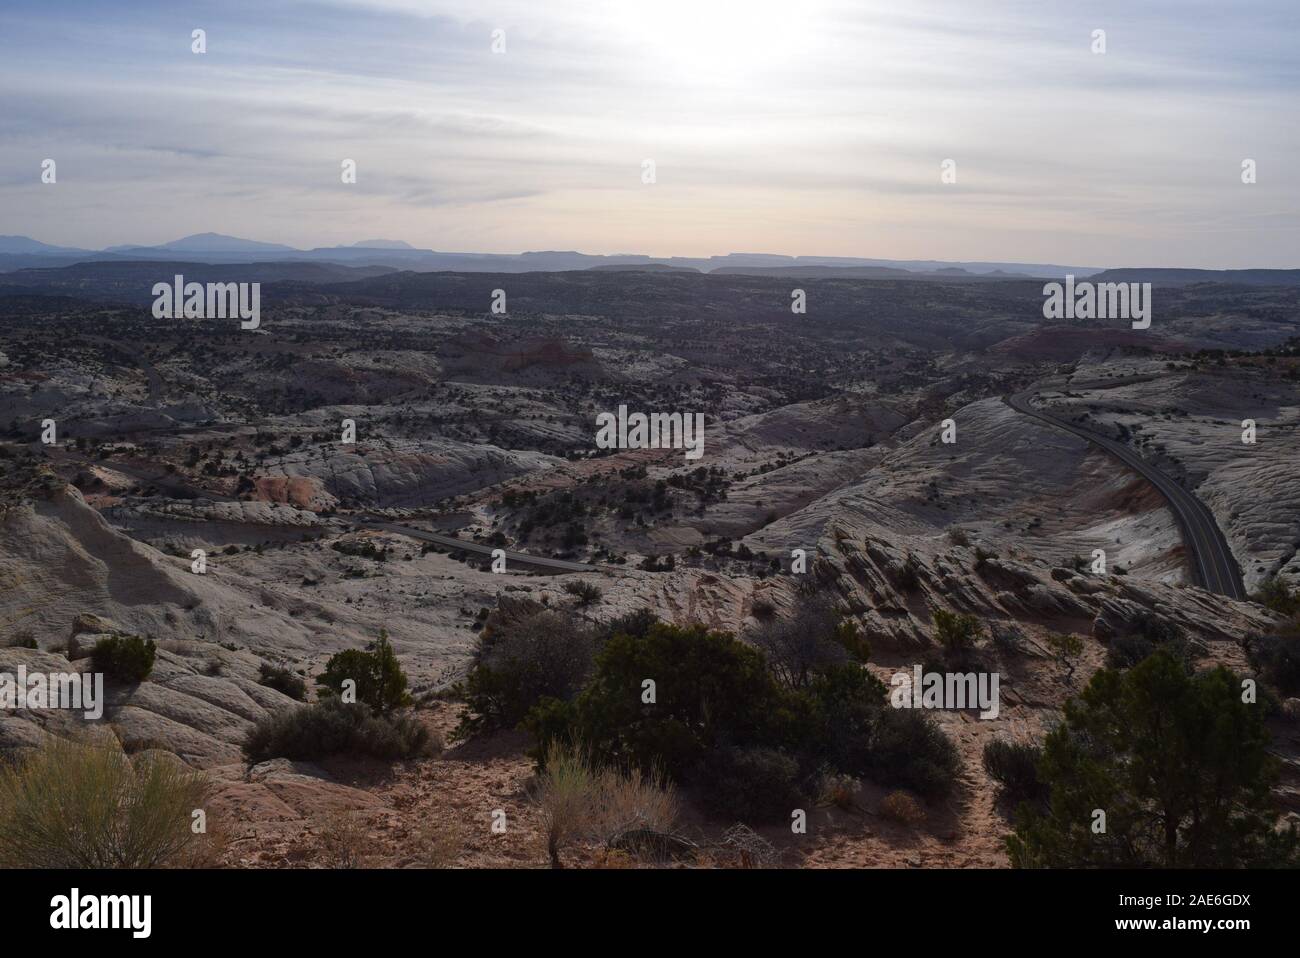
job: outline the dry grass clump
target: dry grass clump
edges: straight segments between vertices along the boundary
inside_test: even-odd
[[[43,746],[22,756],[16,764],[0,768],[0,867],[63,868],[147,868],[186,864],[204,837],[192,831],[193,812],[201,808],[208,789],[203,775],[186,767],[173,756],[152,751],[128,756],[114,737],[106,734],[77,741],[52,737]]]
[[[674,790],[659,773],[644,774],[637,769],[626,775],[615,769],[594,767],[582,748],[553,742],[546,752],[545,769],[539,777],[533,796],[540,812],[552,867],[563,868],[559,852],[565,845],[585,838],[603,843],[608,847],[623,846],[621,850],[632,852],[663,848],[680,843],[672,833],[678,813],[678,801]]]
[[[718,868],[761,869],[781,867],[783,854],[773,844],[743,823],[738,823],[725,831],[719,840],[707,849],[704,856],[708,863]]]
[[[819,805],[832,806],[844,811],[857,811],[857,794],[861,786],[860,782],[852,776],[831,773],[823,775],[819,780],[817,790]]]
[[[420,867],[439,869],[452,867],[464,852],[467,844],[467,831],[464,825],[454,820],[447,821],[426,821],[417,830],[414,854]]]
[[[880,802],[879,811],[882,816],[890,820],[909,826],[915,826],[924,822],[927,816],[920,804],[908,793],[901,791],[893,791]]]
[[[368,828],[361,816],[352,812],[337,810],[326,815],[321,824],[319,839],[323,862],[328,867],[338,869],[355,869],[363,867],[369,855],[370,847]]]

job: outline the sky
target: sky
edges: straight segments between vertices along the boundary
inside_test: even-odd
[[[5,1],[0,7],[0,232],[78,247],[159,243],[207,230],[306,248],[383,238],[439,250],[506,252],[549,249],[692,256],[754,251],[798,255],[1059,263],[1085,266],[1300,267],[1300,55],[1300,4],[1296,0],[1065,2],[894,0],[502,0],[222,0],[218,3]],[[56,183],[40,181],[46,158],[56,162]],[[356,163],[356,183],[342,183],[343,160]],[[196,28],[206,32],[206,53],[191,51]],[[1241,182],[1246,159],[1255,160],[1256,183]]]

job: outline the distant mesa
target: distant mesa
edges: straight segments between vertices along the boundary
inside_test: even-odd
[[[336,248],[353,248],[376,249],[399,250],[414,250],[417,248],[406,242],[398,240],[372,239],[353,243],[350,247],[343,245]]]
[[[699,274],[701,271],[695,268],[686,266],[678,266],[662,263],[646,263],[642,264],[608,264],[589,267],[589,271],[616,272],[675,272]]]
[[[1256,269],[1222,270],[1179,268],[1118,268],[1104,271],[1089,278],[1096,283],[1121,282],[1150,282],[1156,285],[1181,286],[1199,283],[1212,283],[1254,286],[1300,286],[1300,269]]]

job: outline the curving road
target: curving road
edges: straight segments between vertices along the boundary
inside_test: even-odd
[[[444,547],[490,557],[495,547],[392,522],[361,519],[360,524],[370,528],[380,529],[420,540],[431,542]],[[521,565],[533,568],[563,572],[592,572],[599,571],[598,567],[593,565],[533,555],[506,550],[505,555],[508,569],[511,565]]]
[[[1209,509],[1194,495],[1143,458],[1127,445],[1087,428],[1055,416],[1031,405],[1039,387],[1035,386],[1003,399],[1012,409],[1074,434],[1101,448],[1149,481],[1164,496],[1178,523],[1196,584],[1210,591],[1243,601],[1247,597],[1241,574],[1226,540]],[[1098,385],[1119,385],[1116,381]],[[1088,388],[1086,383],[1074,388]]]

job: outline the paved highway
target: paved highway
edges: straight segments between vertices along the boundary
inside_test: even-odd
[[[1040,387],[1036,386],[1003,399],[1015,410],[1070,432],[1098,446],[1147,479],[1164,496],[1178,522],[1196,584],[1210,591],[1241,600],[1247,598],[1240,571],[1224,536],[1209,509],[1192,493],[1144,459],[1129,446],[1078,424],[1062,419],[1032,405],[1032,399]],[[1110,386],[1123,384],[1119,382],[1104,382],[1095,385]],[[1073,388],[1088,388],[1093,384],[1082,384]]]
[[[449,549],[455,549],[489,557],[496,547],[473,542],[393,522],[360,519],[358,523],[370,528],[379,529],[434,543]],[[524,565],[529,567],[562,572],[599,572],[599,567],[593,565],[532,555],[506,550],[505,555],[508,569],[511,565]]]

